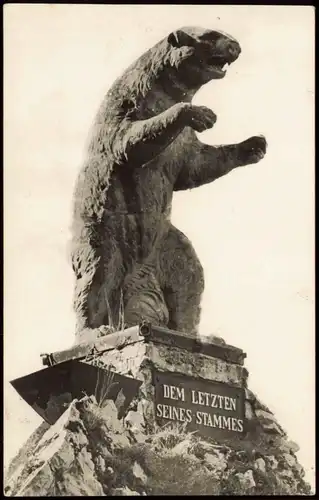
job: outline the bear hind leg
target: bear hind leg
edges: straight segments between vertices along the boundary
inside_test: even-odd
[[[169,317],[168,328],[195,336],[198,334],[198,328],[200,320],[201,306],[200,308],[202,294],[204,289],[204,278],[203,269],[194,249],[186,236],[181,232],[172,226],[165,240],[160,253],[160,272],[159,280],[161,284],[169,313]]]
[[[110,259],[106,259],[106,255],[101,256],[90,244],[76,245],[72,253],[73,268],[76,276],[76,280],[74,294],[74,308],[76,316],[76,342],[90,341],[104,334],[111,333],[113,328],[116,324],[119,313],[120,297],[120,286],[118,286],[122,278],[122,261],[120,257],[120,252],[115,252]]]

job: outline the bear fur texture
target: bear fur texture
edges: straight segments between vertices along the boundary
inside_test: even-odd
[[[227,34],[206,29],[186,27],[171,33],[133,63],[113,85],[103,100],[95,121],[86,157],[75,186],[71,252],[72,264],[76,279],[74,301],[76,316],[76,342],[87,341],[107,333],[123,312],[125,325],[132,326],[143,320],[196,336],[200,317],[200,303],[204,285],[203,269],[188,238],[170,223],[171,205],[174,191],[191,189],[214,181],[235,168],[258,162],[266,153],[266,139],[262,136],[254,136],[238,144],[213,146],[200,142],[196,134],[212,127],[217,119],[215,113],[204,106],[195,106],[190,102],[200,87],[213,79],[223,78],[226,72],[223,68],[237,59],[241,51],[239,43]]]

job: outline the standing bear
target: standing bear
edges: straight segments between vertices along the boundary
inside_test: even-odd
[[[200,304],[204,286],[203,269],[189,239],[170,222],[173,191],[192,189],[214,181],[235,168],[258,162],[266,154],[266,139],[262,136],[255,136],[237,144],[213,146],[200,142],[196,134],[212,127],[216,121],[215,113],[206,107],[193,105],[192,99],[201,86],[212,80],[224,78],[228,66],[237,59],[241,51],[239,43],[232,37],[222,32],[194,27],[186,27],[174,31],[135,61],[115,82],[104,98],[95,120],[86,158],[75,185],[71,252],[72,264],[76,279],[74,301],[76,317],[76,342],[88,341],[111,331],[110,326],[118,323],[120,316],[126,326],[136,325],[143,320],[196,336],[200,317]]]

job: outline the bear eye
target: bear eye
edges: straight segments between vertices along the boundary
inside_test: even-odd
[[[210,31],[205,33],[200,37],[201,41],[213,43],[217,41],[222,35],[220,32],[216,31]]]

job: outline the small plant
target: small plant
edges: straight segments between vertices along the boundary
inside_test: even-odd
[[[85,422],[86,426],[89,431],[93,431],[97,430],[100,431],[102,427],[105,420],[105,418],[103,414],[103,408],[93,404],[85,414]]]
[[[119,316],[118,321],[118,325],[117,330],[119,331],[123,331],[125,328],[124,311],[124,301],[123,292],[121,288],[120,297]]]
[[[111,370],[111,367],[106,366],[101,357],[100,353],[97,352],[93,354],[91,352],[85,359],[85,361],[90,362],[91,365],[101,369],[97,369],[97,377],[94,394],[98,408],[103,408],[107,400],[111,399],[113,400],[117,394],[119,385],[118,383],[113,381],[114,375]],[[107,330],[107,334],[123,331],[125,329],[124,314],[124,303],[123,292],[121,289],[120,293],[119,310],[119,314],[117,326],[114,326],[114,324],[108,299],[105,293],[105,299],[108,313],[109,323],[106,328]]]
[[[94,395],[99,407],[104,407],[105,403],[110,397],[112,391],[118,384],[113,382],[114,377],[114,373],[111,371],[110,367],[106,367],[105,365],[101,365],[99,358],[95,358],[92,363],[92,365],[102,369],[98,369],[97,378]]]
[[[122,288],[120,292],[119,309],[119,313],[117,325],[115,325],[114,320],[110,306],[108,298],[105,291],[104,290],[104,295],[109,322],[108,326],[110,330],[109,334],[110,333],[120,332],[124,330],[126,326],[125,324],[124,315],[124,300],[123,291]]]
[[[84,394],[88,399],[84,406],[85,412],[84,412],[86,424],[90,430],[94,430],[102,427],[105,420],[105,405],[108,400],[113,399],[112,394],[119,384],[114,382],[114,374],[109,366],[106,366],[101,360],[99,355],[95,355],[91,361],[92,365],[97,367],[97,378],[94,393],[91,398],[85,392]]]
[[[191,452],[195,442],[192,437],[196,434],[193,432],[186,432],[186,425],[188,424],[183,423],[173,422],[169,422],[165,425],[157,428],[150,438],[145,441],[151,443],[153,449],[159,451],[163,453],[167,453],[171,451],[175,446],[182,442],[185,442],[185,449],[187,444],[188,450]]]
[[[94,395],[98,404],[98,406],[103,407],[106,401],[111,398],[110,396],[112,392],[118,384],[113,382],[114,375],[111,371],[111,368],[106,366],[104,362],[102,361],[100,353],[97,352],[93,354],[91,353],[87,355],[84,361],[89,362],[91,365],[102,369],[98,371]],[[119,314],[117,326],[114,326],[114,324],[108,299],[105,293],[105,299],[108,313],[109,325],[105,326],[104,328],[106,332],[103,336],[105,335],[123,331],[126,326],[124,320],[124,302],[123,293],[122,289],[120,293],[119,310]]]

